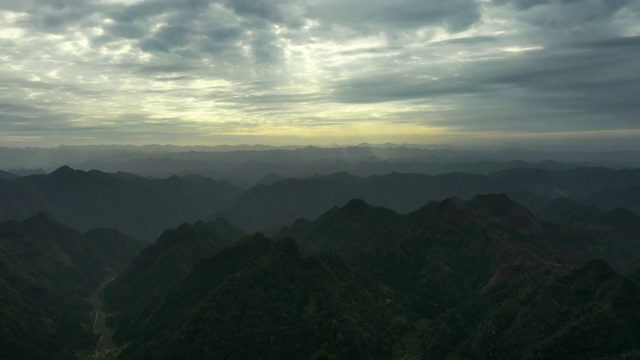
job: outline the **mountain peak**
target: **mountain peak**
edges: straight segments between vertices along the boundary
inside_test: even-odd
[[[58,222],[53,216],[53,215],[48,212],[44,211],[38,211],[37,213],[26,220],[27,221],[44,221],[48,223],[58,223]]]
[[[438,203],[437,207],[442,210],[449,209],[457,209],[459,208],[455,201],[451,198],[446,198]]]
[[[416,216],[428,225],[460,227],[467,225],[472,222],[472,219],[467,216],[460,208],[452,198],[447,198],[441,201],[433,201],[424,206],[419,210],[415,212]]]
[[[430,201],[419,210],[417,211],[421,211],[429,213],[439,213],[441,214],[446,211],[451,210],[459,211],[460,209],[454,200],[450,198],[447,198],[441,201]]]
[[[602,278],[607,278],[611,276],[615,275],[615,272],[605,260],[599,259],[593,259],[586,264],[581,268],[577,269],[579,273],[585,273],[594,276]]]
[[[511,199],[506,195],[502,193],[496,194],[480,194],[475,196],[465,204],[467,208],[492,216],[496,216],[499,217],[508,215],[517,212],[523,212],[531,215],[530,211],[517,202]]]
[[[67,165],[65,165],[58,168],[49,174],[50,175],[54,176],[67,174],[71,174],[75,172],[76,170],[73,169]]]
[[[509,226],[522,232],[530,234],[536,232],[540,227],[535,216],[530,211],[520,204],[512,200],[504,194],[481,194],[474,197],[466,203],[466,207],[475,213],[475,217],[482,222],[502,222]]]
[[[358,198],[354,198],[345,204],[341,209],[354,211],[366,209],[370,207],[368,203],[363,200]]]

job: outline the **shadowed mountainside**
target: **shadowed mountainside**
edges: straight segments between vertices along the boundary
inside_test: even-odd
[[[75,359],[77,350],[88,351],[94,340],[91,328],[90,304],[87,300],[107,275],[123,270],[142,247],[141,243],[114,229],[100,229],[82,233],[62,225],[47,214],[40,213],[22,222],[10,221],[0,223],[0,296],[2,302],[0,316],[0,359],[31,359],[40,358]]]
[[[563,242],[569,246],[573,244],[589,244],[591,251],[612,264],[617,270],[625,270],[634,264],[637,255],[640,249],[640,217],[628,209],[620,208],[606,211],[600,210],[595,206],[582,204],[566,198],[559,198],[538,212],[539,217],[555,222],[557,230],[564,235]],[[574,252],[565,254],[567,260],[580,254]]]
[[[119,330],[115,335],[116,340],[135,336],[137,327],[149,317],[154,308],[174,285],[185,277],[197,262],[206,257],[212,256],[220,250],[229,246],[246,234],[224,219],[217,219],[211,222],[198,222],[194,224],[183,224],[177,228],[165,231],[158,239],[156,243],[148,247],[132,260],[127,270],[105,289],[104,299],[107,306],[106,310],[112,314],[111,321],[116,324]]]
[[[228,183],[195,176],[178,177],[174,176],[164,179],[150,179],[127,173],[116,173],[112,174],[95,171],[84,172],[66,167],[62,167],[47,175],[35,175],[8,180],[0,181],[0,218],[11,218],[18,219],[41,210],[47,211],[63,222],[79,229],[88,229],[98,227],[116,227],[126,232],[146,238],[157,236],[164,229],[178,225],[183,222],[199,220],[213,210],[225,207],[239,196],[240,190]]]
[[[190,274],[171,289],[125,348],[120,359],[221,358],[307,358],[318,359],[361,358],[398,359],[432,357],[451,359],[571,358],[633,356],[639,352],[640,289],[601,260],[590,260],[613,246],[616,239],[602,239],[602,247],[595,249],[590,238],[582,242],[578,236],[568,243],[563,240],[575,231],[536,217],[532,212],[503,195],[479,195],[466,202],[449,199],[427,205],[405,216],[355,200],[322,214],[316,221],[298,221],[271,240],[259,234],[246,238],[197,264]],[[559,255],[569,251],[581,252],[585,258],[580,264],[566,261]]]

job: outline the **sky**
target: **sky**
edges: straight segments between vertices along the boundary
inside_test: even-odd
[[[477,146],[569,147],[573,149],[640,149],[640,0],[93,0],[0,0],[0,146],[45,146],[84,144],[150,144],[205,145],[255,143],[277,145],[375,143],[457,144]]]

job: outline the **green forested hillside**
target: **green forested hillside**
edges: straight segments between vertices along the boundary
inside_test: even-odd
[[[412,213],[402,215],[355,200],[322,215],[315,221],[298,221],[271,240],[257,233],[202,261],[160,301],[136,335],[127,339],[120,359],[225,358],[255,359],[304,358],[420,359],[611,358],[637,354],[640,349],[640,291],[635,283],[618,274],[605,261],[592,258],[619,245],[616,239],[602,239],[601,248],[594,247],[595,237],[581,242],[576,234],[589,229],[568,228],[537,218],[533,213],[503,195],[483,195],[466,202],[451,200],[431,203]],[[581,253],[582,262],[570,261],[561,255],[571,252]]]
[[[638,286],[639,218],[627,209],[602,210],[567,199],[557,199],[536,214],[502,194],[483,194],[464,201],[455,198],[431,202],[405,215],[355,199],[329,209],[314,220],[299,219],[269,238],[260,233],[249,236],[225,219],[182,225],[164,232],[155,243],[138,253],[142,245],[115,229],[96,229],[83,233],[62,225],[50,215],[42,212],[24,221],[0,222],[0,358],[15,359],[89,357],[97,343],[102,343],[99,353],[113,359],[230,359],[425,359],[537,359],[541,358],[594,359],[635,358],[640,352],[640,290]],[[112,332],[94,334],[92,315],[95,310],[102,325],[105,315]],[[103,303],[88,300],[104,282]]]
[[[78,351],[89,351],[95,338],[91,328],[91,306],[87,300],[108,274],[123,270],[140,249],[141,244],[116,230],[94,230],[84,234],[60,224],[48,214],[40,213],[22,222],[12,221],[0,223],[0,294],[2,306],[0,310],[0,359],[30,359],[41,358],[74,359]]]
[[[177,228],[165,231],[158,239],[156,243],[148,247],[133,259],[127,270],[105,289],[105,299],[108,311],[113,314],[110,320],[117,325],[116,339],[126,339],[136,335],[139,327],[153,311],[169,290],[189,273],[193,266],[203,258],[213,255],[245,235],[242,231],[224,219],[219,219],[209,222],[198,222],[194,224],[184,224]]]

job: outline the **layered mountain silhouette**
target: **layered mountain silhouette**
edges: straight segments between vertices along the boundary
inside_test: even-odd
[[[98,227],[116,227],[124,231],[141,237],[154,239],[161,231],[187,221],[197,221],[216,209],[223,208],[238,196],[241,190],[228,183],[195,176],[178,177],[174,176],[164,179],[150,179],[127,173],[117,173],[111,174],[98,171],[83,172],[64,166],[47,175],[34,175],[4,181],[0,180],[0,218],[23,218],[41,210],[47,211],[64,223],[83,230]]]
[[[346,172],[293,178],[273,173],[245,191],[228,183],[198,176],[174,176],[160,180],[122,172],[78,171],[65,166],[47,175],[15,176],[0,174],[0,218],[22,219],[0,222],[0,359],[77,358],[91,352],[119,359],[231,358],[386,359],[441,358],[445,359],[640,358],[640,219],[638,215],[640,171],[593,168],[565,169],[563,164],[548,163],[545,170],[524,165],[520,168],[484,174],[456,173],[433,175],[393,173],[363,177]],[[150,238],[160,233],[156,242],[145,248],[121,231]],[[366,162],[365,152],[353,148],[351,155]],[[310,158],[320,171],[324,160]],[[339,153],[328,164],[343,161]]]
[[[453,197],[468,199],[479,193],[505,193],[534,211],[540,210],[557,198],[564,197],[607,209],[624,207],[640,214],[639,197],[634,195],[640,182],[640,170],[616,170],[600,168],[579,168],[569,170],[511,169],[487,175],[454,173],[432,176],[417,174],[392,173],[385,175],[362,178],[345,173],[338,173],[326,176],[316,176],[312,178],[286,179],[267,185],[260,184],[244,192],[235,202],[225,209],[215,213],[211,218],[223,216],[247,231],[260,231],[272,233],[300,218],[314,219],[333,206],[341,206],[353,198],[360,198],[375,205],[387,207],[401,213],[412,211],[430,201]],[[609,198],[601,195],[612,191],[619,195]]]
[[[640,359],[640,170],[599,168],[593,166],[637,166],[637,152],[551,154],[562,162],[546,161],[550,154],[511,150],[488,152],[412,146],[364,144],[340,148],[244,146],[200,147],[147,146],[106,146],[0,149],[0,211],[0,359],[488,359]]]
[[[106,277],[113,273],[123,270],[142,247],[141,243],[114,229],[100,229],[82,233],[65,226],[46,213],[40,213],[21,222],[15,221],[0,222],[0,303],[0,359],[34,359],[38,358],[75,359],[79,350],[88,351],[93,344],[94,336],[91,327],[91,306],[87,300]]]
[[[106,173],[94,170],[86,172],[63,167],[47,175],[34,175],[9,179],[0,179],[0,219],[23,219],[40,210],[48,211],[66,224],[85,230],[95,227],[115,227],[141,238],[152,240],[165,229],[187,222],[224,217],[245,230],[272,233],[300,218],[314,219],[333,206],[341,206],[355,197],[403,213],[415,210],[427,202],[452,197],[468,199],[479,193],[505,193],[534,211],[541,210],[558,197],[566,197],[607,210],[622,207],[640,213],[638,187],[640,171],[596,168],[581,168],[565,170],[512,169],[486,175],[454,173],[431,176],[426,175],[394,173],[363,178],[343,172],[308,178],[290,178],[278,180],[280,176],[274,175],[246,191],[228,183],[197,176],[174,176],[164,179],[151,179],[128,173]]]
[[[355,199],[321,214],[315,221],[299,220],[271,238],[258,234],[245,238],[196,264],[189,274],[173,286],[162,299],[150,305],[153,310],[142,310],[146,320],[129,336],[119,340],[123,349],[119,359],[227,358],[398,359],[431,357],[483,359],[586,358],[632,358],[640,355],[640,288],[611,267],[623,266],[628,260],[619,257],[616,249],[627,245],[614,238],[581,237],[591,231],[587,224],[546,221],[501,193],[473,196],[468,202],[452,199],[431,203],[405,215]],[[607,221],[629,220],[615,212],[602,214]],[[636,247],[627,247],[631,257],[640,255]],[[581,253],[581,261],[565,256],[569,253]],[[609,263],[598,259],[603,254],[609,255]]]

